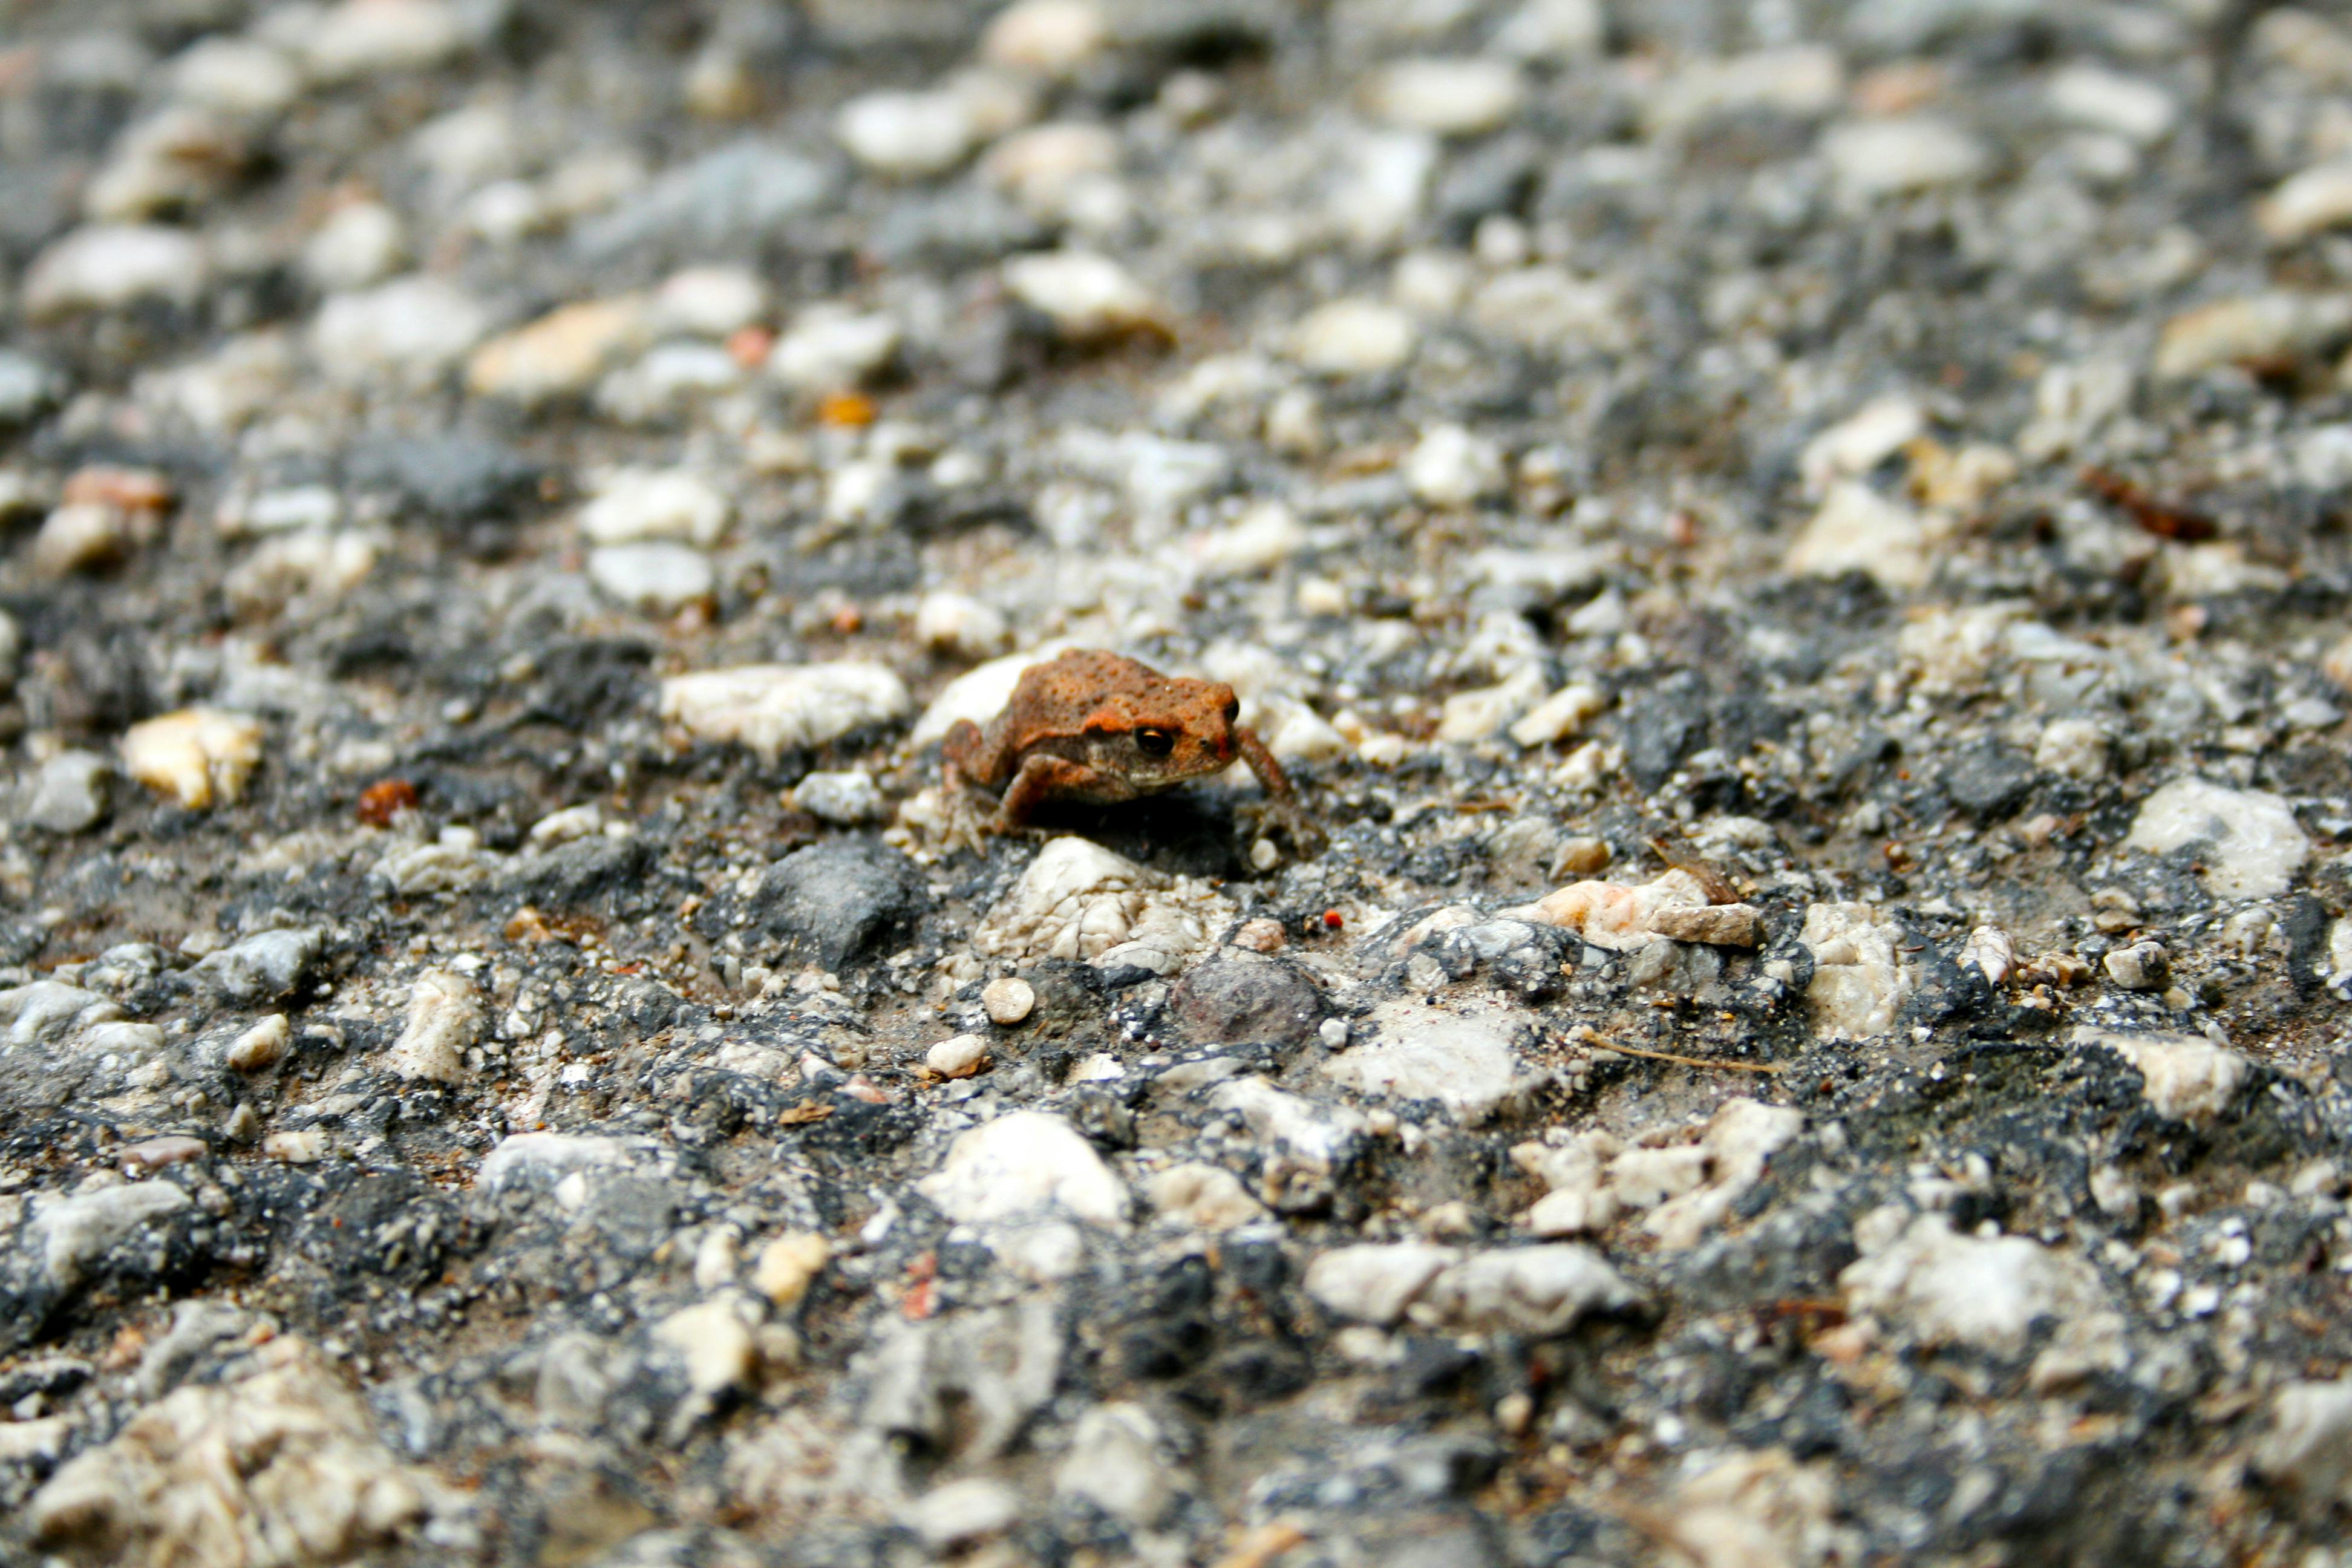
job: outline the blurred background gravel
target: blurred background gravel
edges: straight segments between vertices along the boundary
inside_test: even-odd
[[[2339,1074],[2351,973],[2352,9],[2199,0],[1015,0],[13,1],[0,19],[0,1560],[255,1568],[336,1563],[1328,1567],[2336,1563],[2352,1488],[2352,1094]],[[997,711],[1025,664],[1078,646],[1230,683],[1333,841],[1318,855],[1255,837],[1246,774],[971,847],[937,788],[940,736]]]

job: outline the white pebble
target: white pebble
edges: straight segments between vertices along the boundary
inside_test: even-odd
[[[1271,698],[1263,703],[1259,724],[1261,737],[1280,761],[1325,762],[1348,754],[1349,747],[1339,730],[1302,702]]]
[[[757,275],[744,268],[709,266],[686,268],[667,278],[655,292],[648,308],[648,330],[656,336],[683,335],[719,339],[760,321],[768,307],[768,290]]]
[[[1818,45],[1798,45],[1727,58],[1695,59],[1676,69],[1643,104],[1643,121],[1651,133],[1685,132],[1710,121],[1736,115],[1774,114],[1800,118],[1825,113],[1836,106],[1844,89],[1844,66],[1834,50]]]
[[[342,519],[342,501],[334,488],[324,485],[305,485],[263,491],[237,504],[225,504],[215,523],[224,536],[279,533],[334,528]]]
[[[2251,1062],[2241,1053],[2198,1037],[2161,1033],[2130,1033],[2085,1026],[2077,1027],[2070,1037],[2074,1045],[2104,1047],[2120,1056],[2143,1076],[2143,1099],[2162,1116],[2180,1121],[2210,1121],[2227,1109],[2251,1072]]]
[[[315,1164],[325,1157],[331,1147],[328,1133],[320,1128],[272,1132],[262,1140],[260,1149],[265,1156],[289,1164]]]
[[[1233,1173],[1214,1165],[1189,1162],[1160,1172],[1150,1179],[1146,1192],[1160,1223],[1179,1225],[1199,1230],[1227,1230],[1265,1218],[1266,1211]]]
[[[2108,768],[2109,740],[2104,727],[2095,721],[2078,718],[2055,720],[2045,725],[2037,742],[2033,757],[2036,767],[2070,778],[2091,783],[2105,775]]]
[[[212,110],[179,104],[129,127],[117,137],[112,156],[83,186],[82,211],[93,220],[131,222],[177,210],[199,206],[219,193],[230,174],[244,162],[248,149],[242,135]]]
[[[49,832],[68,835],[86,831],[105,818],[112,769],[103,757],[87,751],[69,749],[51,756],[40,765],[19,820]]]
[[[688,1388],[700,1398],[712,1398],[748,1382],[756,1372],[759,1360],[757,1344],[744,1321],[737,1300],[730,1291],[670,1314],[654,1326],[651,1336],[676,1354],[685,1372]]]
[[[231,1042],[224,1056],[225,1064],[234,1070],[249,1073],[262,1070],[282,1059],[290,1043],[290,1025],[285,1014],[270,1014],[262,1018]]]
[[[963,161],[980,136],[970,104],[960,95],[943,92],[877,91],[850,100],[836,113],[835,135],[856,160],[879,174],[899,178],[917,178],[943,174]]]
[[[982,1005],[992,1022],[1001,1026],[1012,1026],[1025,1021],[1034,1010],[1036,1000],[1034,990],[1027,981],[1015,977],[1003,977],[990,983],[982,991]]]
[[[935,1558],[1004,1532],[1021,1521],[1027,1509],[1020,1494],[1005,1483],[981,1476],[946,1481],[898,1507],[897,1521],[919,1538]]]
[[[361,201],[339,206],[305,242],[299,254],[300,269],[313,285],[327,292],[346,292],[367,288],[392,275],[404,261],[406,242],[399,216],[382,203]]]
[[[593,802],[557,810],[540,818],[530,828],[527,837],[534,846],[551,847],[595,835],[603,831],[604,822],[600,808]]]
[[[596,587],[613,601],[654,615],[669,615],[715,592],[716,570],[706,554],[687,545],[666,541],[606,545],[591,552],[587,563],[588,575]]]
[[[386,1066],[399,1078],[452,1084],[465,1077],[465,1053],[480,1037],[484,1014],[478,994],[470,980],[454,972],[437,969],[422,972],[413,984],[403,1033],[386,1058]]]
[[[1792,543],[1783,560],[1783,569],[1793,574],[1835,578],[1855,571],[1866,573],[1894,593],[1906,592],[1925,585],[1932,571],[1924,522],[1914,510],[1856,480],[1834,484],[1820,509]]]
[[[2168,971],[2166,950],[2159,942],[2144,941],[2109,952],[2104,958],[2103,966],[2115,984],[2126,990],[2145,991],[2157,989],[2163,984]]]
[[[352,531],[304,531],[271,538],[227,574],[222,586],[231,606],[247,614],[303,614],[334,604],[366,579],[376,563],[376,548],[367,536]]]
[[[1841,189],[1849,198],[1864,201],[1970,182],[1981,176],[1990,165],[1990,155],[1976,139],[1946,120],[1924,115],[1910,118],[1844,122],[1832,127],[1823,135],[1822,148]]]
[[[1958,968],[1976,968],[1989,984],[1998,987],[2003,984],[2015,967],[2015,944],[2006,932],[1992,925],[1979,925],[1973,930],[1963,944],[1957,960]]]
[[[940,1169],[917,1182],[918,1190],[956,1222],[980,1224],[1025,1218],[1057,1210],[1074,1218],[1112,1228],[1124,1228],[1129,1195],[1124,1184],[1067,1120],[1045,1112],[1019,1110],[957,1136]]]
[[[902,333],[896,321],[882,312],[862,312],[837,305],[819,305],[803,312],[772,349],[765,366],[770,376],[802,392],[819,393],[856,388],[887,367],[898,352]]]
[[[932,1074],[944,1079],[959,1079],[970,1077],[979,1071],[988,1059],[988,1043],[984,1037],[974,1035],[961,1035],[934,1045],[926,1053],[925,1065]]]
[[[1369,93],[1372,112],[1393,124],[1441,135],[1469,136],[1491,132],[1517,115],[1524,101],[1525,89],[1518,68],[1507,60],[1426,58],[1392,64],[1375,78]]]
[[[1799,457],[1799,468],[1808,495],[1822,496],[1838,480],[1864,477],[1927,431],[1927,413],[1916,399],[1898,395],[1879,398],[1811,438]]]
[[[2160,331],[2152,369],[2159,380],[2191,376],[2213,368],[2253,361],[2299,359],[2328,349],[2352,331],[2352,301],[2330,291],[2275,289],[2218,300],[2183,311],[2168,320]]]
[[[1412,316],[1403,310],[1371,300],[1347,299],[1322,305],[1304,318],[1291,332],[1290,354],[1303,368],[1322,375],[1370,375],[1397,370],[1412,358],[1419,333]]]
[[[1307,1296],[1339,1318],[1386,1326],[1398,1322],[1415,1298],[1445,1269],[1461,1260],[1458,1249],[1419,1242],[1349,1245],[1321,1254],[1308,1267],[1303,1283]]]
[[[1103,126],[1082,122],[1057,122],[1030,128],[1008,137],[992,148],[982,161],[982,171],[991,183],[1009,192],[1029,211],[1047,219],[1067,214],[1087,190],[1116,174],[1121,153],[1117,135]]]
[[[661,344],[633,364],[615,371],[600,382],[593,399],[597,410],[618,421],[630,424],[656,424],[689,409],[696,402],[733,391],[745,381],[745,370],[725,348],[703,341],[681,341]]]
[[[705,546],[716,543],[725,532],[732,512],[728,499],[699,475],[684,468],[629,468],[617,469],[603,478],[596,497],[582,509],[578,520],[582,534],[597,544],[616,544],[648,540],[683,541]]]
[[[1460,743],[1486,739],[1500,731],[1543,696],[1543,682],[1539,670],[1528,667],[1495,685],[1457,693],[1444,700],[1437,738],[1447,742]]]
[[[1927,1342],[1953,1342],[2011,1352],[2022,1344],[2036,1320],[2078,1318],[2105,1303],[2099,1274],[2078,1256],[2021,1237],[1957,1236],[1941,1213],[1911,1216],[1907,1227],[1877,1247],[1864,1247],[1864,1258],[1843,1269],[1837,1281],[1852,1309],[1902,1321]]]
[[[306,66],[315,80],[331,83],[393,72],[424,70],[448,61],[465,47],[465,32],[456,9],[443,0],[348,0],[319,16],[301,40]]]
[[[1416,249],[1400,258],[1391,276],[1390,293],[1398,303],[1424,316],[1443,318],[1459,311],[1467,297],[1476,274],[1472,258],[1457,251],[1442,249]]]
[[[916,639],[926,647],[969,659],[987,658],[1001,650],[1011,635],[1007,618],[994,607],[968,595],[948,592],[928,594],[918,605],[914,625]]]
[[[1255,504],[1227,526],[1196,537],[1190,542],[1190,552],[1207,573],[1223,575],[1259,575],[1279,566],[1307,546],[1307,534],[1292,510],[1280,501],[1268,500]]]
[[[300,93],[301,82],[294,65],[281,50],[261,42],[217,35],[196,42],[170,63],[173,95],[184,101],[238,114],[263,117],[278,114],[289,107]]]
[[[455,286],[436,278],[411,274],[361,292],[337,295],[326,301],[311,325],[309,340],[311,355],[329,378],[361,388],[385,378],[410,384],[430,383],[456,365],[488,331],[492,321],[486,307]]]
[[[1425,432],[1404,463],[1404,479],[1415,497],[1431,506],[1462,509],[1504,491],[1506,474],[1500,448],[1460,426],[1444,424]]]
[[[2272,898],[2286,892],[2309,855],[2310,842],[2285,800],[2265,791],[2231,789],[2192,777],[2164,785],[2144,803],[2121,848],[2167,856],[2194,847],[2204,883],[2215,896],[2230,899]]]
[[[872,776],[863,770],[812,773],[802,779],[793,792],[793,804],[799,809],[824,821],[841,826],[855,826],[881,818],[887,805]]]
[[[2278,244],[2291,244],[2352,221],[2352,158],[2336,158],[2300,172],[2283,182],[2254,207],[2255,222],[2266,237]]]
[[[888,668],[870,663],[847,661],[803,666],[764,665],[735,667],[677,676],[662,681],[658,712],[697,740],[741,743],[771,758],[785,748],[822,745],[852,731],[900,718],[912,703],[904,683]]]
[[[1096,341],[1160,323],[1161,310],[1152,294],[1115,261],[1090,251],[1064,249],[1013,258],[1003,266],[1004,287],[1017,300],[1051,319],[1061,337],[1076,342]]]
[[[130,519],[119,508],[100,503],[79,503],[59,507],[47,514],[32,544],[31,563],[37,575],[55,578],[100,570],[118,563],[130,553],[133,540]]]
[[[2052,78],[2048,90],[2052,106],[2062,118],[2073,123],[2116,134],[2140,146],[2154,145],[2169,134],[2179,114],[2178,102],[2169,91],[2154,82],[2085,64],[2074,64],[2060,70]]]
[[[194,304],[207,285],[209,269],[204,246],[187,231],[158,225],[95,225],[74,230],[40,253],[25,279],[22,301],[27,318],[42,321],[81,310],[118,309],[143,300],[162,300],[184,307]]]
[[[1600,0],[1527,0],[1507,19],[1495,36],[1494,47],[1502,53],[1528,61],[1564,62],[1599,54],[1606,44],[1607,20]]]
[[[980,57],[990,64],[1057,78],[1070,76],[1105,48],[1111,38],[1108,21],[1099,6],[1088,0],[1017,0],[992,20],[981,39]]]
[[[1597,688],[1587,683],[1572,683],[1545,699],[1510,726],[1509,735],[1522,748],[1532,748],[1570,738],[1607,708],[1607,697]]]
[[[2252,1468],[2263,1477],[2301,1494],[2316,1509],[2352,1494],[2352,1378],[2287,1382],[2272,1396],[2270,1426],[2251,1452]],[[2277,12],[2275,17],[2295,13]]]

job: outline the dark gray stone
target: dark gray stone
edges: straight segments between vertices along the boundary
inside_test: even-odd
[[[411,508],[435,520],[453,522],[472,521],[509,509],[533,497],[544,470],[540,464],[510,447],[478,436],[457,433],[427,437],[383,438],[363,444],[352,454],[347,467],[353,484],[393,490]]]
[[[1648,693],[1628,693],[1623,705],[1627,714],[1624,742],[1628,770],[1644,790],[1654,790],[1669,777],[1684,758],[1702,744],[1706,734],[1705,693],[1698,678],[1685,671],[1669,678]]]
[[[754,246],[775,237],[784,226],[819,207],[833,190],[834,175],[823,163],[769,142],[748,138],[724,146],[661,177],[641,194],[579,231],[574,245],[588,260],[607,259],[640,247],[706,250]]]
[[[324,934],[315,928],[259,931],[201,960],[191,972],[191,976],[229,1000],[247,1003],[277,999],[293,994],[324,947]]]
[[[1292,966],[1278,960],[1236,952],[1224,953],[1194,967],[1179,982],[1171,998],[1171,1010],[1180,1033],[1190,1041],[1203,1044],[1270,1044],[1280,1047],[1299,1045],[1313,1037],[1324,1011],[1322,997],[1312,982]]]
[[[2024,803],[2036,777],[2032,763],[2021,753],[1999,742],[1986,741],[1958,751],[1941,778],[1944,789],[1955,805],[1980,821],[1997,820],[2011,815]]]
[[[520,890],[542,907],[559,910],[576,910],[611,904],[640,887],[656,858],[652,847],[637,836],[617,838],[599,835],[565,844],[529,861],[515,880]]]
[[[761,928],[781,940],[786,958],[831,969],[878,951],[904,932],[928,901],[922,880],[903,856],[875,841],[851,839],[816,845],[794,852],[771,866],[753,901],[753,916]]]

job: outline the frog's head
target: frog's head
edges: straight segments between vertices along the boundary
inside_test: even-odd
[[[1085,724],[1092,766],[1121,776],[1139,788],[1150,789],[1223,771],[1235,759],[1234,728],[1240,704],[1231,687],[1222,683],[1171,677],[1146,692],[1122,693],[1108,700]]]

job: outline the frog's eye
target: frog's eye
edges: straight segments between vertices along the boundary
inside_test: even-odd
[[[1144,727],[1135,731],[1136,744],[1145,754],[1152,756],[1167,756],[1172,752],[1175,743],[1175,735],[1170,731]]]
[[[1229,699],[1223,707],[1223,716],[1226,723],[1230,725],[1237,721],[1239,710],[1238,699]]]

